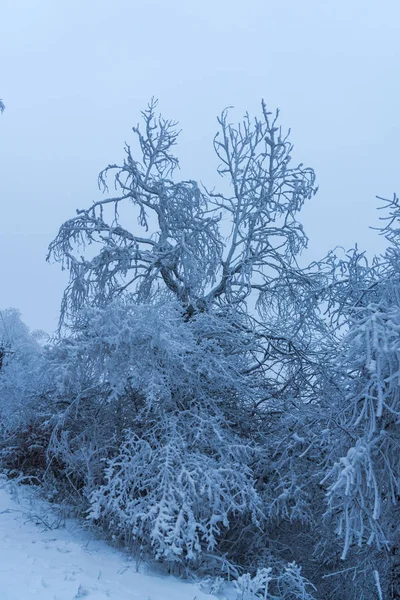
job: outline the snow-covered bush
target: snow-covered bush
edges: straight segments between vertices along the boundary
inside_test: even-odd
[[[117,456],[108,461],[105,472],[106,482],[91,495],[92,504],[91,517],[97,519],[105,517],[116,537],[120,532],[126,540],[137,540],[141,546],[151,545],[157,558],[173,561],[180,559],[195,560],[203,550],[214,551],[220,540],[226,536],[229,529],[236,529],[239,523],[256,522],[260,516],[260,499],[255,489],[251,471],[247,465],[250,453],[241,440],[227,434],[220,420],[194,410],[192,414],[165,418],[162,434],[154,424],[149,434],[139,438],[131,431],[127,431],[126,440],[121,447]]]
[[[184,559],[194,560],[204,551],[213,551],[220,541],[241,525],[253,523],[255,528],[263,516],[251,466],[257,453],[257,444],[252,440],[249,414],[260,392],[257,380],[251,382],[244,374],[251,360],[251,354],[255,341],[234,312],[222,309],[212,314],[200,314],[187,321],[179,304],[141,305],[122,300],[113,302],[103,309],[88,309],[80,315],[79,330],[74,337],[54,348],[52,368],[58,381],[58,399],[67,403],[53,432],[49,454],[91,501],[91,517],[103,523],[125,542],[152,548],[156,556],[168,560]]]
[[[44,357],[43,348],[40,341],[44,339],[44,334],[37,332],[31,333],[28,328],[21,320],[19,312],[14,309],[8,309],[0,312],[0,340],[1,358],[0,381],[0,440],[3,463],[7,467],[15,469],[27,470],[45,465],[45,453],[48,440],[48,433],[43,425],[45,411],[43,397],[46,387],[44,371]]]
[[[280,564],[273,567],[269,567],[258,569],[256,573],[252,578],[250,574],[241,575],[235,582],[235,587],[237,591],[237,600],[314,600],[315,596],[311,593],[313,588],[310,584],[301,574],[301,570],[294,562],[285,566]]]

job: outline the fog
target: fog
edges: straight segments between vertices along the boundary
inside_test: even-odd
[[[348,248],[357,243],[371,255],[384,249],[383,239],[368,227],[379,223],[375,195],[389,196],[400,189],[398,172],[400,121],[398,106],[400,52],[399,43],[400,4],[396,1],[357,0],[272,2],[268,0],[196,2],[183,1],[78,0],[0,0],[0,96],[7,107],[0,119],[0,277],[1,287],[0,308],[17,307],[28,326],[51,331],[56,327],[61,295],[67,278],[58,265],[45,263],[46,249],[63,221],[98,197],[97,174],[106,164],[122,159],[124,142],[132,139],[131,126],[138,122],[141,111],[152,96],[158,97],[163,115],[179,120],[182,131],[179,152],[182,176],[198,179],[209,185],[217,183],[212,145],[217,113],[231,104],[238,119],[246,110],[255,114],[263,97],[271,109],[280,108],[282,126],[291,127],[296,159],[315,168],[320,190],[300,216],[311,241],[305,259],[316,259],[338,244]]]

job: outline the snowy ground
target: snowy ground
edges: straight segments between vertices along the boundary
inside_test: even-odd
[[[203,593],[197,585],[186,583],[171,577],[163,577],[136,572],[136,564],[121,553],[111,548],[101,541],[95,539],[74,521],[68,521],[66,526],[60,526],[51,508],[42,502],[32,504],[32,496],[25,488],[5,485],[3,480],[0,484],[0,600],[27,600],[34,598],[41,600],[70,600],[82,598],[89,600],[172,600],[216,600],[214,596]]]

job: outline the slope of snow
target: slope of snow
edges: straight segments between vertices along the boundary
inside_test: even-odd
[[[135,561],[130,561],[128,557],[91,536],[88,532],[82,530],[77,522],[67,520],[67,525],[59,528],[52,508],[41,501],[32,502],[32,493],[13,485],[14,493],[10,494],[10,487],[3,482],[0,491],[0,600],[70,600],[82,598],[89,600],[202,600],[215,600],[215,596],[203,593],[197,585],[187,583],[172,577],[164,577],[137,572]],[[18,494],[18,503],[15,498],[15,489]]]

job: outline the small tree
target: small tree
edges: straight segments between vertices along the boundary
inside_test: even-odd
[[[263,561],[265,544],[255,545],[255,531],[267,513],[259,510],[262,497],[270,515],[307,522],[309,495],[294,459],[299,447],[295,432],[307,428],[307,420],[300,408],[318,397],[322,370],[318,352],[322,351],[326,325],[319,315],[315,286],[320,277],[299,268],[295,259],[308,241],[296,214],[316,190],[313,169],[291,165],[292,145],[278,124],[279,113],[271,114],[262,102],[261,117],[252,120],[248,114],[238,126],[230,124],[228,111],[222,112],[213,146],[221,164],[218,173],[229,181],[228,191],[209,191],[192,180],[176,181],[178,161],[173,152],[178,136],[176,123],[157,116],[154,100],[143,113],[144,128],[135,127],[137,153],[127,144],[123,163],[108,166],[99,176],[100,187],[107,192],[111,174],[117,194],[97,201],[63,224],[48,253],[70,271],[70,281],[63,299],[61,318],[73,335],[63,346],[62,372],[82,373],[82,392],[78,392],[54,434],[52,448],[69,470],[86,439],[97,458],[106,458],[105,484],[98,488],[100,478],[84,475],[82,480],[94,504],[93,515],[125,526],[143,546],[152,545],[158,556],[196,558],[209,552],[224,553],[235,562]],[[83,425],[85,412],[104,417],[101,445]],[[281,481],[266,473],[265,464],[281,465]],[[161,479],[169,482],[168,504],[155,483]],[[122,431],[115,419],[118,402],[124,415]],[[282,430],[293,442],[285,449],[281,446]],[[156,532],[155,525],[162,504],[163,524]],[[143,323],[154,323],[143,339]],[[209,472],[209,488],[202,481],[203,472]],[[72,427],[69,415],[80,415]],[[167,453],[172,461],[166,466],[163,462]],[[75,375],[68,381],[81,381]],[[166,339],[158,329],[168,332]]]
[[[269,383],[275,397],[289,385],[304,394],[312,393],[311,382],[316,363],[315,356],[323,320],[316,318],[314,292],[310,277],[297,266],[296,257],[308,241],[296,216],[306,200],[316,192],[314,171],[301,165],[291,166],[292,146],[278,124],[279,113],[271,114],[263,102],[261,118],[251,119],[248,114],[237,127],[229,123],[228,112],[224,111],[218,120],[220,129],[214,140],[214,149],[221,162],[219,174],[229,179],[229,193],[206,190],[193,181],[175,181],[174,176],[179,163],[173,152],[179,134],[175,123],[156,116],[156,100],[143,113],[144,129],[134,128],[141,156],[139,161],[128,144],[125,148],[126,156],[121,165],[110,165],[99,175],[99,185],[107,192],[107,177],[112,174],[118,195],[94,202],[90,208],[77,211],[77,216],[65,222],[49,248],[49,255],[70,270],[70,281],[63,299],[61,318],[65,322],[86,305],[103,306],[122,295],[129,295],[135,302],[144,303],[163,297],[179,301],[186,320],[198,313],[229,307],[242,314],[247,326],[258,335],[259,345],[250,369],[255,377],[257,373],[273,374]],[[139,230],[132,232],[128,226],[136,216]],[[89,244],[91,253],[82,254]]]

